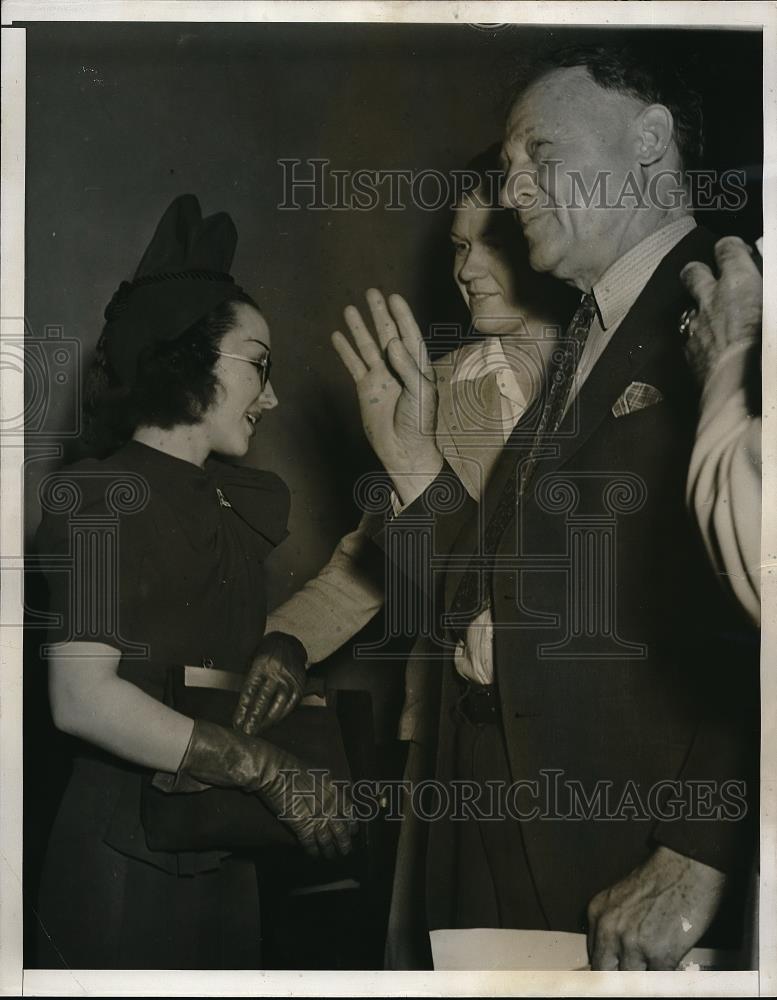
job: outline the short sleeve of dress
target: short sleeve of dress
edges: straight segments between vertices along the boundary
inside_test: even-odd
[[[268,471],[230,465],[220,461],[210,461],[207,469],[217,485],[222,489],[234,511],[251,531],[246,536],[256,557],[262,560],[288,536],[288,520],[290,509],[290,493],[287,485],[277,474]]]
[[[133,473],[108,469],[102,463],[87,461],[48,476],[42,481],[39,493],[43,515],[36,536],[36,552],[48,585],[50,622],[47,631],[49,644],[76,641],[105,643],[125,653],[138,652],[137,643],[128,638],[134,634],[144,555],[143,536],[144,512],[148,497],[142,481],[134,481]]]

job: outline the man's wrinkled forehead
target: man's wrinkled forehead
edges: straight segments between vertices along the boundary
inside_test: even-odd
[[[583,66],[552,70],[535,79],[518,95],[509,113],[505,130],[505,142],[527,140],[540,129],[556,129],[568,114],[570,101],[580,94],[581,89],[585,92],[596,85]]]
[[[577,137],[588,132],[605,135],[616,133],[647,105],[642,100],[612,88],[605,88],[596,82],[584,66],[574,66],[551,70],[530,83],[514,102],[506,123],[503,149],[513,143],[525,143],[541,132],[544,139]]]

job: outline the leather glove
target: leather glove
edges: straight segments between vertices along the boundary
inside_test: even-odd
[[[233,718],[233,726],[247,735],[251,735],[281,720],[293,710],[303,695],[306,682],[307,651],[304,646],[296,637],[280,632],[272,632],[264,636],[255,654],[243,684],[243,688]]]
[[[347,817],[352,814],[350,797],[341,785],[336,791],[329,778],[319,771],[313,776],[298,758],[262,739],[252,738],[213,723],[198,719],[194,723],[191,739],[174,780],[174,791],[193,790],[204,785],[240,789],[258,794],[279,819],[290,827],[307,853],[314,857],[322,854],[329,859],[350,853],[352,836],[356,833],[357,823]]]

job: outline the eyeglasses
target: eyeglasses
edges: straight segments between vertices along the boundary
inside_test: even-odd
[[[240,360],[252,365],[259,373],[261,389],[265,388],[269,380],[271,368],[271,357],[269,351],[262,359],[253,359],[235,354],[217,350],[215,353],[220,356]]]

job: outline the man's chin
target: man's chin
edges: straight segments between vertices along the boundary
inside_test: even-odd
[[[544,243],[539,241],[534,241],[527,238],[529,264],[534,271],[541,273],[552,273],[554,268],[558,263],[558,254],[554,253],[551,247]]]

